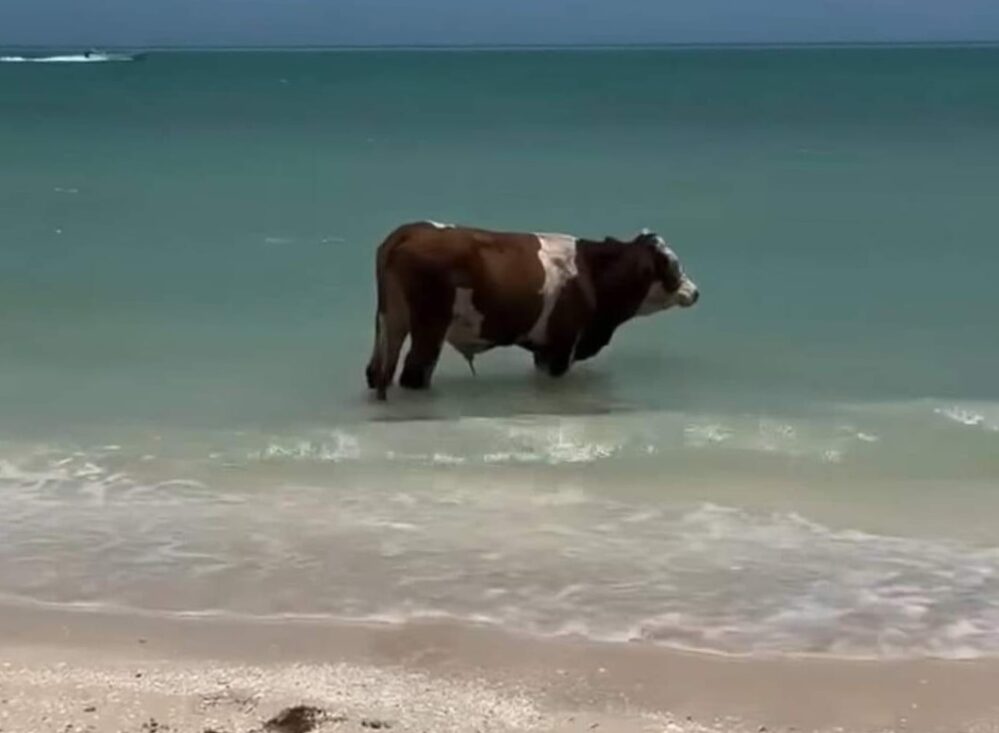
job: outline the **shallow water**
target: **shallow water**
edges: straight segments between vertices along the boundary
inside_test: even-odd
[[[443,614],[545,633],[573,632],[732,652],[971,656],[999,652],[999,399],[994,199],[999,189],[999,50],[982,48],[498,53],[154,54],[139,63],[0,66],[0,335],[0,591],[8,597],[174,611],[396,619]],[[526,354],[508,351],[480,356],[476,378],[453,352],[444,357],[433,392],[373,403],[363,389],[363,369],[371,344],[373,248],[400,221],[424,218],[510,228],[627,236],[648,225],[666,235],[703,291],[698,307],[628,323],[605,352],[558,384],[532,374]]]

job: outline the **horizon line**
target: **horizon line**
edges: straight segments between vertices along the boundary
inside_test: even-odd
[[[629,43],[475,44],[233,44],[40,44],[0,44],[1,50],[68,50],[81,48],[104,50],[163,51],[215,51],[219,52],[264,51],[334,52],[339,51],[463,51],[548,50],[587,50],[724,49],[838,48],[945,47],[978,47],[999,46],[999,39],[955,39],[951,40],[828,41],[653,42]]]

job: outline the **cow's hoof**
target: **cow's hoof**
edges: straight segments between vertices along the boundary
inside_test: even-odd
[[[399,385],[404,388],[412,390],[423,390],[429,388],[430,382],[429,378],[426,373],[422,368],[409,368],[403,370],[399,379]]]
[[[547,371],[550,377],[557,379],[564,377],[567,373],[569,371],[570,365],[566,364],[557,364],[549,365]]]

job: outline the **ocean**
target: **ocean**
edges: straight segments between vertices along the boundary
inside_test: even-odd
[[[439,617],[511,629],[736,654],[806,654],[857,658],[999,655],[999,223],[999,47],[265,52],[155,52],[133,62],[0,63],[0,594],[6,602],[134,609],[150,613],[326,618],[387,622]],[[431,393],[393,391],[385,404],[370,399],[362,373],[373,343],[374,248],[396,224],[424,219],[496,228],[629,238],[647,226],[667,238],[702,291],[699,305],[627,323],[604,352],[557,382],[536,375],[526,352],[502,349],[479,357],[475,377],[455,352],[446,350]]]

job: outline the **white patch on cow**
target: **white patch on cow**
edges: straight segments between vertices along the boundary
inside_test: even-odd
[[[447,341],[457,350],[467,358],[488,348],[491,344],[482,338],[481,329],[484,316],[475,308],[472,297],[472,290],[468,288],[456,288],[451,323],[446,334]]]
[[[449,229],[454,228],[454,224],[447,224],[429,220],[425,222],[438,229]]]
[[[558,297],[568,282],[577,276],[576,253],[577,238],[563,234],[546,234],[535,234],[539,241],[538,257],[544,271],[544,279],[540,292],[543,298],[542,310],[526,339],[530,344],[543,345],[547,343],[548,323]]]

